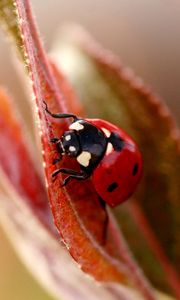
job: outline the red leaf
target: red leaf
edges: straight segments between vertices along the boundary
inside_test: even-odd
[[[25,140],[23,135],[22,128],[16,119],[17,114],[15,109],[13,109],[12,103],[8,98],[4,91],[0,88],[0,161],[1,167],[5,173],[8,179],[11,183],[16,191],[26,202],[31,209],[33,213],[37,215],[45,226],[54,233],[54,227],[51,221],[51,213],[49,208],[47,196],[46,191],[37,171],[34,167],[34,163],[30,157],[31,147],[28,141],[23,141]],[[15,114],[13,116],[12,110]],[[29,151],[28,153],[27,146]]]
[[[75,184],[71,183],[67,188],[60,188],[62,181],[62,176],[58,176],[57,180],[53,182],[51,175],[55,168],[52,164],[56,149],[49,141],[51,137],[60,136],[65,128],[67,128],[68,123],[64,121],[62,122],[51,120],[45,112],[43,101],[45,100],[50,110],[54,112],[60,111],[63,112],[67,111],[66,103],[68,103],[69,99],[68,95],[60,93],[57,83],[40,42],[37,33],[31,13],[28,1],[24,1],[16,0],[18,14],[25,48],[34,91],[39,112],[42,135],[43,153],[44,157],[49,196],[56,225],[69,251],[83,270],[93,275],[96,279],[104,281],[116,281],[130,283],[132,281],[140,283],[138,287],[144,294],[147,299],[155,299],[153,293],[145,280],[139,272],[132,273],[132,268],[127,265],[127,253],[121,252],[121,261],[116,245],[113,241],[110,234],[108,234],[106,245],[102,247],[102,239],[104,227],[105,212],[100,203],[92,185],[90,180],[87,180],[82,186],[79,182]],[[69,161],[65,160],[64,164],[69,165]],[[133,262],[133,269],[138,267]],[[132,262],[131,257],[128,262]]]

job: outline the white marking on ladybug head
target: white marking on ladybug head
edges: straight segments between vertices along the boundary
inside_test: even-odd
[[[84,129],[84,126],[79,122],[81,121],[77,121],[73,123],[69,126],[69,129],[72,129],[78,131]]]
[[[71,140],[71,135],[67,135],[66,137],[65,135],[65,140],[67,141]]]
[[[76,151],[76,148],[74,146],[70,146],[69,149],[70,152],[72,152]]]
[[[111,133],[108,129],[104,128],[101,128],[104,133],[105,133],[106,137],[110,137]]]
[[[85,167],[87,167],[89,164],[91,157],[91,156],[90,152],[86,151],[82,151],[82,152],[77,158],[77,162],[78,160],[79,164]]]
[[[110,142],[107,144],[106,155],[110,154],[113,150],[113,146]]]

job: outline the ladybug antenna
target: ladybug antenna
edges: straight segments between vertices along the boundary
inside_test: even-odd
[[[78,119],[76,115],[67,113],[57,113],[55,114],[50,112],[48,108],[47,104],[44,100],[43,102],[45,105],[45,110],[51,117],[56,118],[61,118],[59,119],[68,118],[73,118],[74,122],[75,121]]]

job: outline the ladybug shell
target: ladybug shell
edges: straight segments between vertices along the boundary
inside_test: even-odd
[[[114,207],[118,205],[128,199],[134,191],[141,177],[142,173],[142,159],[141,154],[137,146],[130,136],[127,135],[123,130],[112,124],[103,120],[96,119],[92,120],[87,120],[92,123],[99,128],[101,128],[105,133],[107,129],[110,133],[112,132],[116,132],[124,142],[122,150],[116,151],[112,148],[111,152],[107,151],[102,159],[98,165],[95,169],[92,176],[93,183],[96,190],[99,195],[109,206]]]

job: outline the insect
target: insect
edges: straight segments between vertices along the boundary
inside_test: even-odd
[[[59,173],[68,174],[63,183],[63,186],[67,185],[69,181],[73,179],[80,180],[85,180],[91,176],[95,189],[98,194],[109,206],[114,207],[128,199],[134,191],[141,177],[142,171],[142,161],[141,154],[136,144],[126,132],[114,125],[104,120],[98,119],[86,119],[80,118],[73,114],[60,113],[54,114],[49,111],[46,103],[45,110],[52,118],[70,118],[72,121],[69,126],[69,130],[65,131],[62,136],[51,139],[51,142],[56,144],[57,150],[60,155],[60,159],[55,162],[60,161],[63,155],[67,155],[74,159],[76,159],[80,167],[80,172],[71,169],[61,168],[54,171],[52,175],[55,178]]]

